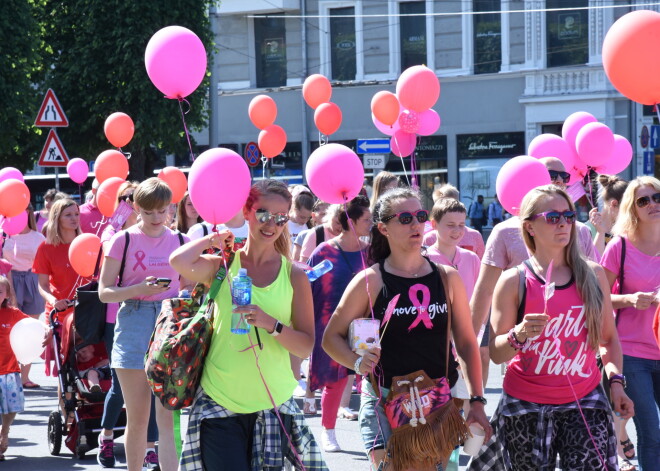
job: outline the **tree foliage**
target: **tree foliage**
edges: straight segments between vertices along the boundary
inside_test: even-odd
[[[165,26],[178,25],[189,28],[198,35],[206,47],[208,59],[211,65],[213,40],[208,17],[208,7],[216,2],[209,0],[164,0],[144,2],[128,2],[124,0],[42,0],[36,7],[38,20],[42,27],[42,52],[47,71],[38,86],[40,100],[48,87],[54,89],[70,123],[69,128],[57,131],[70,157],[77,156],[93,161],[100,152],[113,147],[105,138],[103,130],[105,120],[112,112],[121,111],[131,116],[135,124],[135,137],[123,150],[132,153],[130,178],[139,180],[151,175],[153,168],[159,164],[156,149],[167,153],[186,153],[187,146],[179,105],[176,100],[165,99],[149,80],[144,63],[145,48],[152,35]],[[208,120],[207,94],[209,79],[208,74],[201,86],[186,99],[190,102],[190,111],[185,118],[189,129],[201,129]]]

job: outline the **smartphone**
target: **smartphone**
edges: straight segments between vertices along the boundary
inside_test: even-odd
[[[169,286],[172,280],[168,278],[157,278],[155,282],[155,284],[166,287],[170,287]]]

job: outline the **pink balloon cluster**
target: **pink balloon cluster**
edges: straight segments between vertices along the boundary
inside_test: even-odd
[[[588,173],[590,168],[601,174],[616,174],[624,170],[631,163],[633,151],[631,144],[625,137],[614,134],[604,123],[599,123],[594,116],[586,112],[577,112],[570,115],[565,121],[562,128],[562,137],[551,134],[542,134],[534,138],[528,146],[528,154],[536,158],[551,157],[559,158],[563,162],[573,181],[582,180]]]
[[[411,67],[405,70],[398,79],[396,87],[396,94],[385,91],[377,92],[371,101],[372,120],[376,128],[384,134],[391,136],[390,144],[392,153],[400,157],[406,157],[412,154],[416,148],[417,135],[424,136],[432,135],[439,129],[441,122],[440,116],[432,108],[438,100],[440,93],[440,83],[434,72],[426,66],[421,65]]]

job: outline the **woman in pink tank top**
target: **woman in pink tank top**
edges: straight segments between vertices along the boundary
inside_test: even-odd
[[[633,404],[624,391],[625,380],[621,374],[622,354],[612,316],[608,285],[604,270],[581,256],[577,242],[575,207],[567,194],[554,185],[535,188],[523,200],[520,212],[523,238],[531,256],[523,265],[506,271],[496,285],[492,309],[490,351],[494,363],[510,362],[503,384],[503,394],[493,419],[497,439],[489,442],[487,450],[474,459],[470,469],[490,469],[485,463],[493,451],[505,461],[498,465],[513,470],[554,470],[558,454],[562,468],[574,470],[617,469],[617,451],[609,401],[600,384],[600,373],[596,363],[596,354],[599,350],[611,387],[611,398],[615,411],[625,418],[633,415]]]

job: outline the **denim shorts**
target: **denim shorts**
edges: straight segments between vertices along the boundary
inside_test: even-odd
[[[144,369],[145,363],[145,355],[148,349],[150,339],[155,327],[156,321],[161,309],[162,301],[127,300],[123,302],[118,312],[115,326],[114,341],[111,357],[112,361],[111,368],[138,369]]]
[[[389,390],[385,388],[380,388],[381,398],[377,397],[372,385],[368,379],[364,377],[362,384],[358,422],[365,450],[367,454],[376,449],[384,449],[387,442],[391,435],[391,429],[384,410],[384,402]]]

